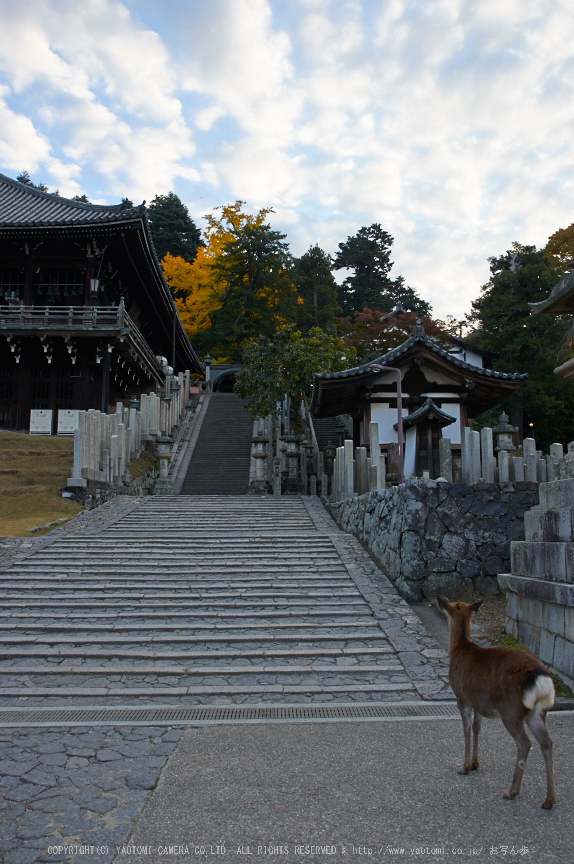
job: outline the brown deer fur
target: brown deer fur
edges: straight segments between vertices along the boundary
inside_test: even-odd
[[[540,746],[545,761],[547,781],[547,792],[542,807],[551,810],[556,800],[552,759],[552,742],[546,727],[546,713],[554,701],[554,687],[550,673],[533,655],[525,651],[493,647],[485,648],[471,642],[471,627],[472,613],[478,611],[482,601],[471,604],[460,602],[450,603],[444,596],[437,596],[438,604],[449,615],[450,653],[449,681],[456,697],[463,724],[465,743],[465,760],[459,773],[465,774],[478,768],[478,739],[482,717],[492,718],[498,715],[517,745],[517,760],[513,780],[505,798],[512,799],[519,793],[531,743],[524,727],[525,722]],[[471,754],[471,727],[473,741]]]

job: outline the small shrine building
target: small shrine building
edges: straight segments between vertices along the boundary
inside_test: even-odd
[[[450,438],[454,451],[460,450],[463,429],[470,420],[502,401],[518,389],[527,374],[498,372],[484,367],[482,355],[465,347],[461,340],[457,340],[453,353],[443,349],[425,334],[423,325],[418,321],[410,337],[399,346],[377,359],[361,366],[339,372],[315,374],[310,408],[314,417],[321,418],[345,415],[351,417],[354,445],[370,448],[369,422],[378,422],[380,448],[388,455],[390,445],[398,445],[398,421],[397,376],[394,372],[372,370],[371,364],[399,368],[401,375],[405,478],[426,476],[435,480],[439,475],[438,442],[442,436]]]

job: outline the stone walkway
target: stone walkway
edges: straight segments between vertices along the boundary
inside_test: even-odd
[[[354,537],[341,533],[316,498],[184,497],[173,498],[117,499],[42,537],[5,551],[0,578],[0,706],[24,708],[35,706],[190,705],[416,702],[449,698],[446,656]],[[1,788],[0,850],[6,864],[30,864],[37,861],[112,861],[114,845],[124,843],[180,732],[177,728],[82,726],[67,728],[0,728]]]

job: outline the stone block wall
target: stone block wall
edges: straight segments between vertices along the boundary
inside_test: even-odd
[[[412,479],[399,486],[379,490],[341,502],[326,505],[341,528],[363,540],[380,561],[386,573],[405,600],[416,602],[443,592],[449,598],[477,592],[485,594],[498,592],[497,574],[509,571],[511,541],[524,539],[524,513],[538,503],[538,484],[525,481],[504,484],[486,483],[469,484],[419,479]]]
[[[511,572],[499,576],[499,582],[506,592],[506,630],[543,661],[550,669],[559,673],[570,686],[574,686],[574,479],[564,479],[540,485],[540,505],[525,515],[525,539],[511,544]]]

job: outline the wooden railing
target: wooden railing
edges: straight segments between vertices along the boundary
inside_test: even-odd
[[[162,378],[162,368],[151,348],[134,321],[127,313],[122,302],[119,306],[105,307],[71,306],[0,306],[0,331],[27,331],[40,330],[46,333],[53,331],[102,331],[102,336],[107,331],[120,331],[119,335],[128,339],[144,361],[158,377]]]
[[[126,315],[123,305],[110,307],[65,306],[25,306],[0,306],[0,327],[49,328],[65,329],[70,328],[108,329],[123,328]]]

